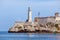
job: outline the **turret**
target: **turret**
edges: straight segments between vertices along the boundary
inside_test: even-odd
[[[57,11],[55,14],[55,17],[59,17],[59,13]]]

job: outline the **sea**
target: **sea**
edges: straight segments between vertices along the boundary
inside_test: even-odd
[[[60,34],[57,34],[55,33],[56,34],[52,33],[54,34],[50,33],[12,33],[4,32],[0,32],[0,40],[60,40]]]

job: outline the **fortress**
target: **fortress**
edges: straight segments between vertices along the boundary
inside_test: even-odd
[[[32,11],[30,7],[28,7],[28,20],[27,18],[26,22],[22,22],[16,21],[13,27],[9,28],[9,31],[7,32],[34,32],[38,31],[36,32],[43,30],[45,30],[47,32],[48,31],[53,32],[57,31],[57,27],[56,29],[55,24],[58,24],[58,27],[60,27],[60,17],[58,12],[54,14],[56,15],[55,16],[43,17],[36,17],[34,18],[34,22],[32,22]]]
[[[39,23],[40,24],[45,24],[49,22],[56,24],[60,24],[60,17],[58,12],[54,14],[56,15],[55,16],[43,17],[35,17],[35,20],[34,21]]]

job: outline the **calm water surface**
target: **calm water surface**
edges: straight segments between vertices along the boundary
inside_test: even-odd
[[[12,33],[4,32],[0,32],[0,40],[60,40],[60,34],[33,34],[29,33],[31,34],[25,33]]]

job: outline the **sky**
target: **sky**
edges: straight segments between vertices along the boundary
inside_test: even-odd
[[[8,31],[9,29],[9,28],[13,27],[13,26],[16,20],[17,21],[26,21],[28,13],[28,7],[31,7],[32,13],[32,18],[34,22],[34,17],[37,17],[38,15],[38,12],[40,12],[40,15],[39,16],[44,16],[42,17],[50,16],[54,16],[55,13],[58,12],[60,13],[60,0],[0,0],[0,31]]]

